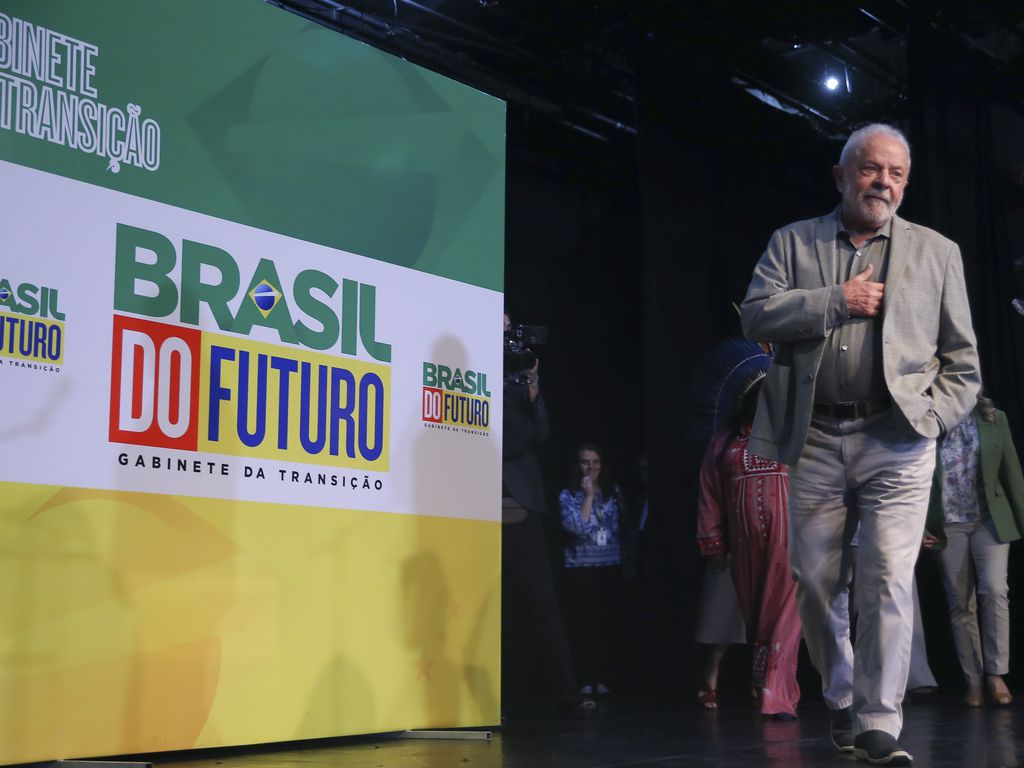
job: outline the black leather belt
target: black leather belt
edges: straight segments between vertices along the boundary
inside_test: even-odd
[[[850,419],[865,418],[889,409],[892,401],[886,400],[873,401],[838,403],[834,404],[828,403],[815,403],[813,409],[816,414],[843,419]]]

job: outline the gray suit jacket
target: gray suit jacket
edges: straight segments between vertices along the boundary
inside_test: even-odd
[[[958,245],[936,232],[894,216],[883,305],[883,375],[899,415],[921,436],[936,437],[959,422],[974,406],[980,383],[980,372]],[[815,381],[827,337],[848,315],[841,285],[836,284],[838,216],[836,211],[823,217],[794,223],[775,232],[756,267],[741,309],[743,330],[748,339],[775,343],[778,350],[762,387],[750,443],[750,452],[793,465],[801,455],[812,415]]]

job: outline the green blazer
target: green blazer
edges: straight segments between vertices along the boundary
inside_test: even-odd
[[[1021,539],[1024,532],[1024,477],[1016,450],[1009,429],[1006,414],[997,409],[994,422],[987,422],[974,415],[979,430],[982,480],[988,509],[1000,542],[1009,542]],[[926,525],[926,530],[940,540],[933,549],[940,549],[946,546],[942,500],[943,472],[937,459]]]

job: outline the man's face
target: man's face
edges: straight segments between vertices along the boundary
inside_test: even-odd
[[[838,189],[842,195],[843,222],[855,233],[872,232],[884,226],[894,214],[900,205],[909,175],[910,161],[908,153],[901,142],[895,138],[884,134],[875,134],[867,139],[858,152],[854,153],[843,166],[836,165],[833,169],[833,175]]]

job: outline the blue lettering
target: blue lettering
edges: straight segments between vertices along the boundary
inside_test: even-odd
[[[234,361],[236,350],[212,344],[211,351],[208,434],[207,439],[211,442],[219,441],[220,402],[226,402],[231,400],[231,391],[221,385],[221,361]]]
[[[300,427],[300,439],[304,450],[311,454],[318,454],[323,450],[326,438],[326,417],[327,371],[324,366],[318,366],[317,419],[317,437],[314,441],[310,436],[311,427],[310,410],[311,364],[304,361],[301,365]]]
[[[250,389],[249,379],[250,357],[249,353],[243,350],[239,352],[239,395],[237,413],[237,431],[239,439],[248,447],[257,447],[262,443],[265,436],[267,393],[267,356],[263,354],[257,355],[257,386],[255,415],[256,421],[255,430],[250,431],[248,427],[248,420]]]
[[[381,454],[383,448],[384,416],[384,389],[383,382],[376,373],[368,373],[360,380],[360,409],[359,434],[360,452],[364,459],[371,461],[377,460]],[[368,401],[371,386],[373,390],[373,431],[376,443],[371,447],[368,440]]]
[[[298,369],[298,364],[296,360],[274,356],[270,366],[279,372],[278,434],[278,448],[286,451],[288,442],[288,420],[290,387],[290,375],[295,373]]]
[[[339,424],[342,419],[346,422],[346,455],[351,458],[355,458],[355,426],[353,422],[353,415],[354,405],[352,394],[355,387],[355,381],[352,372],[347,369],[332,367],[332,380],[331,443],[331,455],[339,455]],[[346,404],[342,406],[340,397],[341,391],[340,383],[343,379],[346,384]]]

